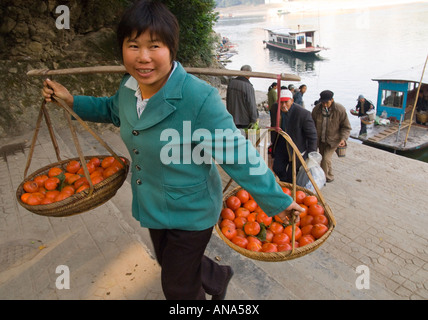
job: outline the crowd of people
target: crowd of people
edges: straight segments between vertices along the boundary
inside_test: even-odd
[[[305,161],[310,153],[317,151],[321,154],[322,158],[320,165],[324,172],[327,182],[331,182],[335,179],[332,167],[332,158],[337,148],[346,146],[352,129],[344,106],[334,100],[334,93],[329,90],[322,91],[312,111],[306,110],[303,98],[307,88],[304,83],[297,88],[292,84],[278,88],[275,81],[269,86],[267,94],[268,104],[267,110],[270,114],[271,127],[278,127],[289,135]],[[248,78],[238,77],[230,81],[226,102],[228,111],[233,115],[237,127],[245,127],[255,120],[258,115],[255,101],[254,90]],[[282,182],[292,182],[292,162],[291,149],[288,143],[274,130],[270,133],[271,142],[270,153],[273,159],[272,170]],[[360,96],[358,105],[360,113],[364,116],[370,108],[366,106],[364,97]],[[301,164],[300,160],[296,157],[296,171],[300,169]],[[251,66],[245,65],[240,70],[251,71]],[[276,118],[280,107],[280,119]],[[278,102],[278,90],[280,90],[280,99]],[[229,97],[233,95],[233,100]]]

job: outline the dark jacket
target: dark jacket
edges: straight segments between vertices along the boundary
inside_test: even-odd
[[[311,115],[311,112],[294,103],[287,113],[281,112],[281,116],[280,127],[290,136],[294,143],[301,153],[305,153],[305,157],[310,152],[317,150],[317,131]],[[274,155],[281,154],[287,155],[286,140],[279,136],[274,142]],[[276,107],[273,109],[277,109],[277,105]]]
[[[358,111],[358,117],[362,117],[362,116],[366,115],[367,111],[368,111],[372,108],[374,108],[372,103],[368,100],[366,98],[363,107],[364,108],[361,108],[361,104],[358,100],[357,106],[356,104],[355,110]]]
[[[235,125],[239,126],[243,126],[247,127],[251,123],[255,123],[258,118],[258,113],[257,106],[255,98],[255,92],[253,86],[247,78],[239,76],[230,81],[227,89],[226,98],[226,104],[228,112],[232,115]]]
[[[310,111],[306,110],[299,105],[293,104],[288,112],[281,112],[280,126],[290,137],[302,155],[305,160],[309,153],[317,150],[317,132]],[[274,159],[273,170],[281,181],[292,182],[292,166],[290,166],[293,149],[281,135],[277,134],[274,141],[273,152]],[[296,155],[296,171],[300,168],[301,164],[299,159]],[[276,103],[274,109],[277,109]]]

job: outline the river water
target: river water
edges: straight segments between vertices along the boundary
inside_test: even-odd
[[[238,52],[226,66],[227,69],[238,70],[246,63],[252,66],[253,71],[264,72],[298,74],[302,82],[292,83],[297,86],[306,83],[308,90],[304,96],[305,108],[312,110],[314,101],[318,99],[321,91],[328,89],[333,91],[335,100],[343,105],[349,110],[355,107],[358,95],[362,94],[376,104],[378,83],[370,79],[390,72],[405,69],[424,64],[428,51],[428,1],[424,3],[417,3],[370,9],[358,9],[344,13],[314,13],[310,14],[294,13],[280,16],[261,10],[259,15],[243,16],[220,18],[213,29],[236,45]],[[267,39],[265,28],[284,27],[297,29],[299,24],[302,29],[318,29],[316,39],[318,44],[329,49],[320,52],[316,58],[299,58],[266,48],[262,41]],[[266,91],[274,80],[250,78],[255,90]],[[359,119],[348,114],[354,131],[359,131]]]

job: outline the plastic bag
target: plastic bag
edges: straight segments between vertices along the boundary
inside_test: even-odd
[[[306,161],[307,166],[311,174],[314,181],[320,190],[324,186],[326,182],[325,174],[320,165],[322,157],[320,153],[316,152],[310,152]],[[307,189],[310,191],[315,192],[315,189],[306,172],[302,165],[299,170],[296,179],[296,184]]]

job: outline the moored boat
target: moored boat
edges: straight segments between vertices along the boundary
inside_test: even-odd
[[[262,41],[266,44],[267,48],[276,49],[285,52],[307,55],[313,55],[319,52],[324,49],[315,43],[315,36],[316,30],[311,29],[305,30],[300,30],[300,25],[297,30],[286,28],[270,29],[266,29],[268,36],[268,40]]]
[[[409,70],[393,72],[373,79],[372,80],[378,82],[378,90],[375,119],[371,120],[367,118],[362,120],[368,124],[367,134],[359,135],[351,134],[352,137],[361,141],[365,144],[415,158],[419,157],[411,154],[424,154],[428,147],[428,110],[424,110],[428,107],[428,76],[420,77],[424,66],[418,66]]]

